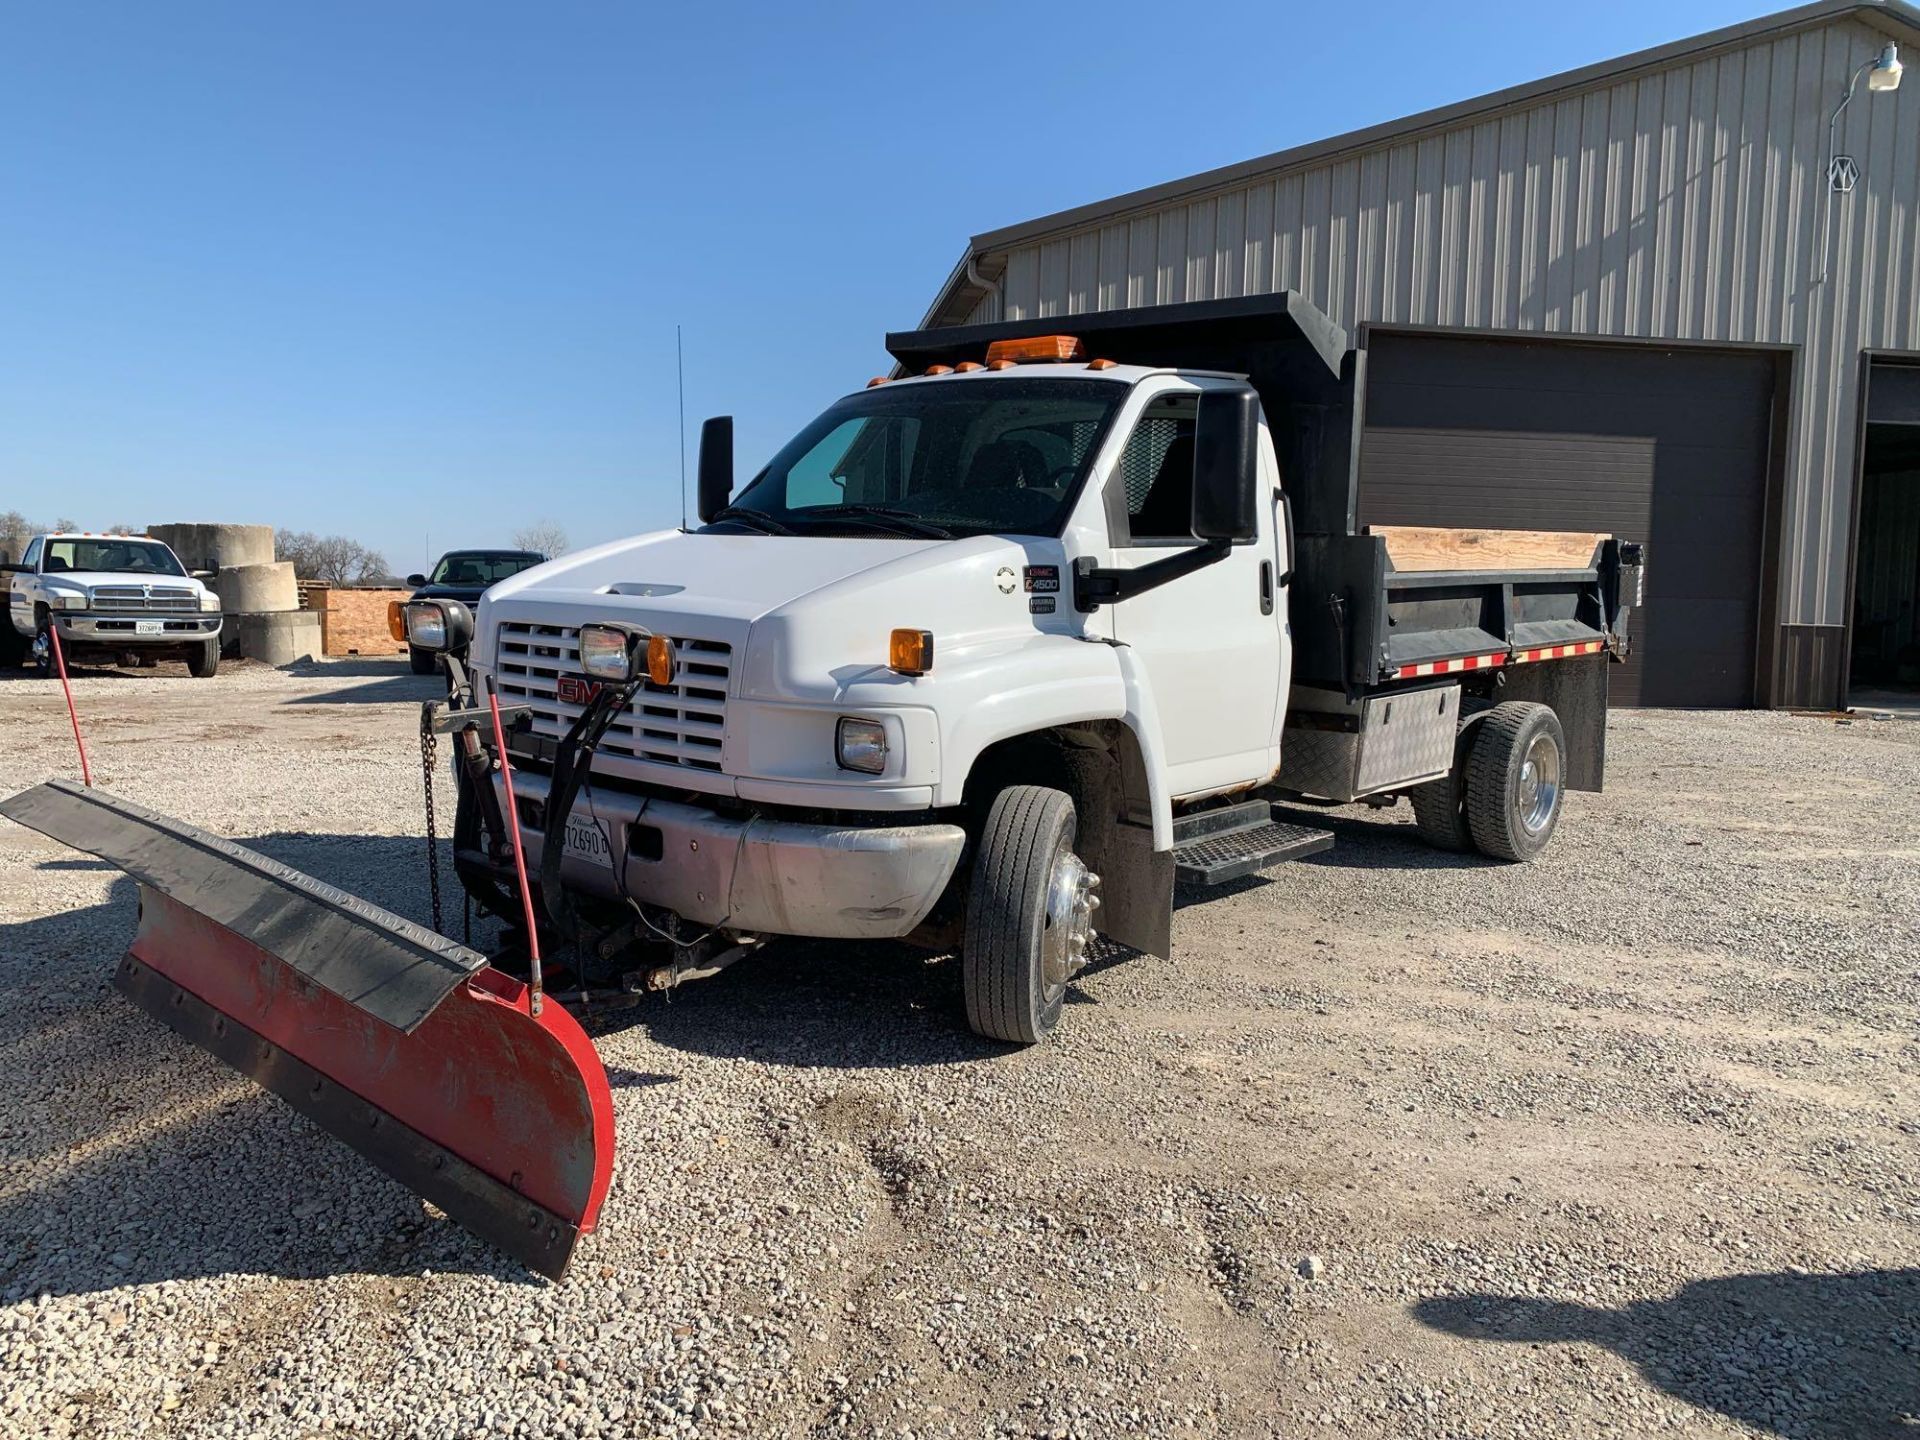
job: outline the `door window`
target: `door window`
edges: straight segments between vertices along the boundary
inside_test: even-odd
[[[35,537],[27,548],[21,562],[24,568],[30,571],[37,571],[42,548],[42,541],[41,537]]]
[[[1198,396],[1190,393],[1163,396],[1149,403],[1122,452],[1118,480],[1124,490],[1131,542],[1193,541],[1191,523]]]

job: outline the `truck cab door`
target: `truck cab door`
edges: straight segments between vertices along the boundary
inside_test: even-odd
[[[1268,781],[1277,766],[1280,707],[1285,688],[1285,609],[1272,503],[1262,500],[1256,539],[1233,545],[1226,558],[1113,606],[1114,639],[1132,649],[1152,688],[1172,797],[1193,796]],[[1171,382],[1141,408],[1106,487],[1106,509],[1115,569],[1137,568],[1201,543],[1191,531],[1195,435],[1200,390],[1191,382]],[[1276,494],[1271,447],[1263,440],[1260,447],[1260,495]]]
[[[8,573],[9,609],[9,621],[17,632],[24,635],[32,635],[34,631],[34,590],[37,570],[42,548],[42,537],[35,537],[29,544],[19,562],[21,568]]]

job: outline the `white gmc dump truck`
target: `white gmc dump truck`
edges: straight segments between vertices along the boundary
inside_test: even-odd
[[[55,668],[51,636],[56,630],[66,659],[106,658],[130,665],[182,658],[195,678],[213,677],[218,668],[223,620],[219,596],[187,571],[167,544],[146,536],[50,532],[31,538],[18,561],[0,565],[8,580],[10,624],[0,632],[0,666],[14,666],[25,660],[44,676]]]
[[[1603,775],[1607,664],[1624,656],[1640,550],[1617,536],[1355,531],[1356,353],[1325,315],[1284,295],[888,337],[899,370],[834,403],[734,494],[730,419],[708,421],[701,438],[699,526],[616,542],[532,569],[492,587],[475,615],[430,601],[408,609],[412,644],[471,647],[472,679],[455,672],[456,706],[491,691],[505,708],[521,830],[543,917],[568,943],[553,959],[589,982],[661,987],[716,970],[771,935],[895,939],[959,949],[968,1020],[981,1035],[1032,1043],[1051,1029],[1095,931],[1147,953],[1167,953],[1175,880],[1215,885],[1327,847],[1332,837],[1274,802],[1409,802],[1427,841],[1504,860],[1528,860],[1552,835],[1567,789],[1598,789]],[[501,762],[486,730],[467,725],[459,773],[455,863],[471,897],[509,922],[519,917]],[[662,944],[667,963],[635,961]]]
[[[1095,934],[1164,956],[1176,880],[1212,886],[1327,847],[1332,837],[1275,804],[1409,801],[1426,840],[1504,860],[1527,860],[1549,842],[1568,792],[1602,782],[1608,663],[1623,656],[1640,552],[1619,536],[1357,529],[1353,450],[1363,358],[1319,312],[1287,295],[1071,319],[890,336],[899,370],[833,404],[734,495],[730,420],[709,421],[702,437],[699,528],[640,537],[549,563],[492,586],[474,613],[453,597],[424,597],[395,608],[399,637],[444,657],[450,695],[422,708],[428,855],[434,856],[436,745],[454,742],[456,868],[470,896],[510,928],[489,954],[446,937],[434,862],[432,930],[210,833],[59,779],[0,801],[0,815],[118,865],[140,884],[139,925],[113,981],[131,1003],[264,1086],[494,1245],[557,1278],[597,1221],[612,1178],[615,1116],[605,1068],[566,1003],[622,1004],[721,969],[776,935],[893,939],[958,951],[969,1023],[984,1036],[1024,1044],[1048,1033]]]

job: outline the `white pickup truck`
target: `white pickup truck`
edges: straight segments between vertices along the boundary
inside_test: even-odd
[[[211,677],[218,669],[223,618],[218,595],[188,572],[167,545],[146,536],[52,533],[34,536],[18,561],[0,567],[8,579],[9,623],[0,633],[0,665],[19,665],[24,659],[44,675],[52,674],[54,663],[51,635],[56,629],[65,659],[107,658],[128,664],[151,663],[160,658],[183,659],[194,677]]]
[[[1356,529],[1356,358],[1339,328],[1295,296],[1281,296],[889,336],[898,369],[828,407],[734,495],[730,419],[702,431],[699,525],[571,554],[495,585],[477,610],[426,600],[407,608],[410,640],[423,649],[471,647],[472,682],[455,665],[448,728],[459,737],[455,862],[470,896],[511,923],[520,917],[501,759],[480,715],[489,689],[502,706],[526,858],[559,962],[587,982],[654,989],[713,972],[770,936],[891,937],[959,951],[968,1022],[983,1036],[1032,1043],[1053,1027],[1095,931],[1147,953],[1167,953],[1175,882],[1218,884],[1327,847],[1333,837],[1280,804],[1411,800],[1421,836],[1450,848],[1524,861],[1548,843],[1568,789],[1598,789],[1603,775],[1607,663],[1623,655],[1639,578],[1639,547],[1614,537],[1532,537],[1548,558],[1495,568],[1397,565],[1387,537]]]

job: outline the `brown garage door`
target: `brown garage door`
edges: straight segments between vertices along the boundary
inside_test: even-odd
[[[1634,616],[1635,658],[1613,671],[1612,698],[1618,704],[1734,707],[1752,704],[1774,360],[1770,355],[1654,347],[1374,334],[1369,343],[1359,505],[1361,523],[1603,531],[1646,543],[1646,607]]]

